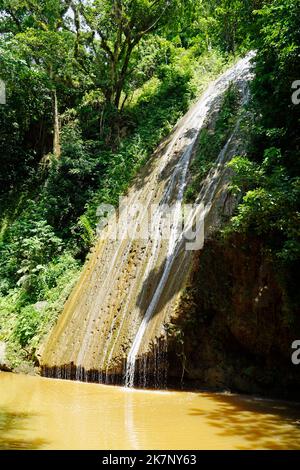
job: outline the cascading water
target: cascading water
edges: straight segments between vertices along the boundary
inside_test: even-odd
[[[176,166],[175,173],[180,175],[179,180],[179,185],[172,228],[166,264],[157,288],[142,321],[132,345],[127,358],[127,364],[125,378],[125,386],[130,387],[134,387],[134,380],[136,359],[142,341],[149,322],[170,274],[170,269],[178,251],[177,251],[183,238],[182,234],[178,233],[178,226],[181,212],[185,186],[188,169],[191,157],[198,134],[199,128],[203,123],[205,112],[207,108],[203,107],[197,116],[198,120],[197,132],[186,150]],[[201,219],[205,218],[205,213],[209,211],[210,205],[214,195],[214,188],[218,173],[223,162],[226,151],[232,139],[240,124],[239,119],[233,134],[218,157],[216,169],[211,172],[207,178],[207,184],[203,186],[202,190],[198,198],[199,208],[202,198],[207,203]],[[243,96],[242,105],[246,104],[248,97],[248,87],[243,88]],[[210,201],[205,200],[208,193]]]
[[[156,290],[148,307],[142,321],[128,355],[125,379],[125,385],[131,388],[134,384],[134,377],[136,357],[147,326],[160,297],[162,291],[166,284],[172,263],[175,249],[178,239],[178,228],[181,212],[181,206],[183,198],[186,181],[186,177],[194,143],[194,139],[193,141],[183,155],[176,167],[175,172],[179,174],[179,186],[173,221],[168,250],[167,257],[164,270]]]
[[[197,138],[207,116],[218,99],[233,81],[239,82],[244,102],[247,98],[247,84],[250,78],[251,54],[239,62],[211,85],[198,102],[178,124],[168,142],[163,143],[135,180],[127,195],[125,209],[121,207],[119,216],[128,208],[138,205],[142,208],[132,220],[131,231],[136,235],[141,227],[147,225],[149,208],[155,206],[152,221],[153,231],[150,238],[143,236],[124,236],[116,239],[110,236],[115,231],[114,220],[109,222],[94,249],[79,281],[68,301],[63,312],[45,344],[41,360],[43,374],[48,376],[106,383],[124,382],[129,388],[136,384],[148,385],[148,376],[164,375],[157,364],[160,353],[165,356],[166,335],[163,326],[171,318],[188,274],[193,254],[183,248],[184,234],[180,229],[181,213],[189,166]],[[198,199],[198,205],[189,222],[191,226],[198,211],[202,211],[202,217],[206,219],[209,214],[223,175],[225,161],[233,155],[233,150],[229,150],[232,141],[231,137],[216,161],[216,165],[203,183]],[[165,206],[172,206],[172,223],[167,239],[164,235],[164,223],[163,214]],[[156,360],[150,359],[153,354]],[[154,364],[150,371],[150,363]]]

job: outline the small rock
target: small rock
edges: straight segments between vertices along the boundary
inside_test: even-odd
[[[42,312],[41,311],[45,310],[48,305],[48,302],[46,301],[40,301],[35,304],[34,303],[34,307],[38,312]]]
[[[2,341],[0,341],[0,370],[5,371],[10,371],[12,370],[8,363],[7,364],[6,355],[6,343]]]

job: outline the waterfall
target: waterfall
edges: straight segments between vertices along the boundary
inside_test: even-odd
[[[193,254],[183,248],[185,234],[199,214],[205,221],[215,200],[224,170],[224,163],[235,153],[231,146],[240,123],[238,122],[233,134],[216,160],[216,164],[203,183],[196,206],[183,232],[181,225],[182,206],[189,168],[199,133],[207,117],[219,99],[232,82],[239,83],[244,103],[248,96],[248,83],[251,76],[251,60],[254,54],[249,54],[209,86],[205,93],[178,124],[167,141],[162,144],[134,181],[126,197],[126,207],[121,207],[119,213],[120,220],[127,209],[138,205],[142,208],[131,221],[131,230],[136,236],[141,226],[147,225],[149,208],[154,207],[151,237],[139,236],[130,237],[126,235],[115,239],[111,236],[115,229],[113,217],[109,222],[90,256],[80,279],[69,299],[57,323],[49,335],[42,352],[42,373],[48,376],[109,383],[124,383],[128,388],[138,384],[148,386],[148,376],[164,375],[157,365],[160,350],[165,351],[166,334],[164,327],[171,317],[187,277]],[[172,206],[172,221],[167,238],[164,233],[164,208]],[[149,359],[155,354],[155,360]],[[151,371],[149,364],[154,364]]]
[[[172,264],[174,262],[177,252],[182,236],[178,235],[178,226],[186,181],[187,174],[191,157],[198,134],[205,118],[209,105],[210,100],[214,99],[216,94],[222,93],[224,84],[228,84],[228,77],[223,77],[216,85],[214,91],[209,90],[206,99],[199,101],[199,107],[195,116],[197,132],[176,166],[175,171],[175,175],[179,174],[179,184],[176,203],[175,216],[170,238],[167,258],[163,272],[156,290],[146,311],[142,321],[135,337],[127,358],[127,363],[125,377],[125,386],[130,387],[134,387],[134,382],[136,358],[148,324],[152,316],[169,276]],[[208,193],[211,201],[214,194],[213,187],[216,187],[217,178],[216,176],[233,136],[232,135],[217,159],[217,167],[213,175],[210,173],[207,179],[208,183],[208,187],[204,186],[205,190],[203,195],[203,188],[201,194],[198,198],[199,205]],[[243,106],[248,99],[248,87],[244,85],[243,94]],[[238,119],[234,133],[235,133],[241,123]],[[239,63],[240,69],[244,71],[244,64]],[[206,213],[209,209],[209,205],[206,201]],[[234,78],[237,79],[239,73],[235,70],[236,74]],[[169,194],[170,187],[167,191]],[[168,198],[164,197],[164,201]],[[229,72],[230,77],[232,72]]]
[[[129,352],[127,359],[127,364],[125,378],[125,385],[131,388],[134,384],[134,377],[136,357],[146,329],[155,308],[156,307],[162,291],[167,281],[168,277],[174,257],[174,253],[177,241],[178,241],[178,227],[181,211],[181,205],[183,198],[187,172],[193,148],[194,140],[193,142],[184,153],[180,161],[175,168],[179,175],[179,188],[177,198],[173,223],[165,266],[164,270],[156,290],[148,307]]]

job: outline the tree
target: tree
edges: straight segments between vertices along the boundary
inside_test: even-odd
[[[246,192],[242,203],[239,207],[237,216],[232,221],[233,228],[241,232],[256,233],[263,241],[265,249],[272,252],[279,259],[295,267],[295,272],[299,271],[300,249],[299,235],[300,231],[299,207],[300,203],[300,140],[299,135],[300,107],[292,102],[292,85],[300,75],[299,57],[300,53],[300,19],[299,0],[275,0],[271,2],[265,2],[262,8],[256,11],[257,25],[253,41],[257,53],[255,61],[255,77],[252,84],[252,121],[248,123],[248,130],[252,135],[248,158],[237,158],[232,161],[231,166],[235,170],[237,186]]]
[[[81,36],[86,38],[88,48],[86,51],[90,61],[96,63],[98,68],[95,72],[98,85],[102,90],[105,97],[106,104],[118,110],[120,106],[121,97],[126,81],[132,72],[130,61],[134,50],[142,39],[170,23],[180,8],[185,8],[190,4],[190,0],[100,0],[96,0],[88,2],[80,0],[71,4],[76,18],[81,17],[85,26],[82,31]],[[76,25],[79,27],[79,20]],[[88,33],[83,32],[87,29]]]
[[[53,152],[58,158],[60,155],[60,140],[59,107],[57,92],[57,88],[59,84],[70,76],[71,72],[72,53],[74,50],[74,37],[65,27],[66,15],[71,4],[71,0],[45,0],[41,1],[35,0],[26,0],[19,2],[12,0],[3,0],[0,4],[0,12],[2,16],[0,23],[0,31],[2,35],[9,34],[8,39],[13,33],[13,39],[11,46],[19,51],[23,51],[23,56],[29,66],[34,70],[39,70],[44,73],[46,82],[51,96],[52,103],[53,125]]]

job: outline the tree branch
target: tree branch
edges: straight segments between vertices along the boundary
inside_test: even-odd
[[[21,24],[19,20],[12,9],[8,8],[7,9],[7,13],[9,14],[16,25],[19,31],[23,30],[22,29]]]
[[[151,31],[155,30],[154,29],[157,25],[165,13],[167,9],[170,5],[169,2],[166,2],[166,4],[158,18],[145,30],[141,31],[138,33],[140,37],[144,37],[143,36]]]

